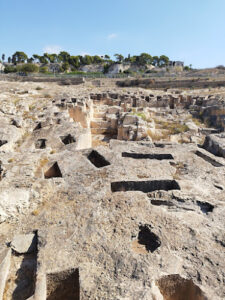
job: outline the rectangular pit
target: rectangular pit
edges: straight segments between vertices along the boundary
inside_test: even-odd
[[[45,170],[44,177],[45,179],[49,179],[55,177],[62,177],[62,174],[57,162],[55,162],[46,172]]]
[[[47,296],[46,300],[80,300],[80,289],[79,274],[79,270],[77,269],[71,269],[69,270],[63,271],[56,273],[47,274]]]
[[[88,156],[87,158],[89,159],[89,160],[95,167],[100,168],[110,165],[110,164],[100,153],[95,150],[92,150]]]
[[[122,152],[122,157],[125,157],[137,159],[148,159],[165,160],[170,160],[175,158],[170,154],[158,154],[154,153],[150,154],[136,153]]]
[[[180,190],[180,187],[177,181],[173,180],[152,180],[150,181],[124,181],[112,182],[111,185],[111,191],[114,192],[119,192],[124,191],[122,192],[131,191],[140,191],[146,193],[147,193],[159,190],[163,190],[167,191],[172,190]]]
[[[205,160],[205,161],[209,163],[215,167],[221,167],[224,165],[220,163],[215,160],[209,156],[205,154],[200,151],[197,150],[195,153],[195,154]]]

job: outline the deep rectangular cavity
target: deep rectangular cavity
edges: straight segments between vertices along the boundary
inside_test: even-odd
[[[152,153],[150,154],[136,153],[122,152],[122,157],[127,157],[137,159],[148,159],[165,160],[163,159],[167,160],[174,159],[174,157],[170,154],[162,154]]]
[[[7,143],[9,142],[6,140],[0,140],[0,147]]]
[[[90,154],[89,154],[87,158],[89,159],[89,160],[95,167],[100,168],[110,165],[110,164],[100,153],[95,150],[92,150]]]
[[[197,150],[195,153],[195,154],[203,159],[207,162],[208,162],[214,166],[217,167],[221,167],[224,165],[220,163],[215,160],[209,156]]]
[[[156,206],[160,206],[162,205],[167,206],[171,207],[169,206],[174,206],[174,203],[172,201],[157,199],[153,199],[152,201],[151,199],[151,204]]]
[[[35,286],[37,270],[37,257],[38,253],[37,248],[37,232],[36,232],[30,244],[29,248],[27,248],[25,243],[24,249],[25,253],[22,253],[21,246],[17,241],[14,247],[11,243],[12,252],[10,268],[8,276],[8,280],[5,287],[3,299],[21,300],[30,299],[35,292]]]
[[[55,177],[62,177],[62,174],[57,162],[55,162],[44,174],[45,179],[47,179]]]
[[[111,185],[111,191],[114,192],[119,192],[124,191],[122,192],[131,191],[140,191],[146,193],[147,193],[159,190],[166,190],[164,191],[173,190],[180,190],[180,187],[177,181],[173,180],[152,180],[150,181],[124,181],[112,182]]]
[[[80,289],[79,274],[79,270],[77,269],[71,269],[69,270],[56,273],[47,274],[47,300],[80,300]]]

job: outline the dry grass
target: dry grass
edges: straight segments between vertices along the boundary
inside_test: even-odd
[[[30,132],[25,132],[21,138],[16,142],[18,148],[23,144],[27,137],[28,138],[30,136]]]
[[[186,139],[182,137],[182,138],[178,140],[178,143],[183,144],[189,144],[190,142],[190,140],[186,138]]]
[[[21,99],[17,98],[13,100],[14,105],[16,106],[19,102]]]
[[[32,211],[32,215],[34,216],[38,216],[40,212],[38,209],[36,209]]]
[[[169,138],[169,134],[168,136],[167,132],[163,131],[165,132],[160,132],[160,134],[158,133],[152,133],[150,129],[147,130],[147,134],[152,140],[153,141],[158,141]]]
[[[189,130],[188,126],[179,122],[175,121],[164,121],[156,119],[154,119],[156,126],[157,129],[163,129],[168,131],[168,135],[171,135],[183,133],[188,131]]]
[[[137,177],[140,179],[149,178],[149,176],[148,175],[138,174],[137,173]]]
[[[204,124],[201,120],[196,118],[192,118],[192,120],[196,125],[200,127],[201,126]]]
[[[48,94],[44,94],[44,98],[49,99],[47,98],[52,98],[52,95]]]
[[[173,175],[173,179],[175,180],[179,180],[181,175],[182,175],[182,171],[183,171],[185,167],[183,162],[178,162],[176,163],[170,164],[176,168],[176,171]]]
[[[108,142],[101,140],[92,140],[92,147],[94,148],[100,146],[108,146],[109,145]]]
[[[35,172],[35,177],[39,177],[38,178],[42,176],[42,169],[49,161],[47,157],[42,158],[39,162],[39,166],[38,164],[36,171]]]
[[[43,158],[40,160],[39,166],[41,167],[41,168],[46,165],[49,161],[47,157]]]
[[[35,109],[36,105],[35,104],[31,104],[30,103],[29,108],[30,111]]]
[[[36,121],[37,119],[37,117],[36,117],[28,112],[29,111],[25,111],[23,114],[23,118],[24,120],[28,119],[32,119],[30,120]]]

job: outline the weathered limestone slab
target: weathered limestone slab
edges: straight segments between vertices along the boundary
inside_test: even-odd
[[[10,267],[11,253],[11,249],[7,249],[0,253],[0,300],[2,300],[6,282]]]
[[[32,233],[33,234],[19,234],[15,235],[11,243],[11,248],[16,252],[19,254],[22,254],[31,253],[35,251],[37,246],[37,240],[36,235]]]
[[[224,157],[225,157],[225,134],[224,132],[219,134],[214,134],[206,136],[203,146],[203,148],[215,155],[217,156]]]

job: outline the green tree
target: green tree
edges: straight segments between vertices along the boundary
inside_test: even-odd
[[[8,63],[11,63],[12,60],[11,57],[8,57]]]
[[[70,65],[69,64],[68,62],[64,62],[62,65],[62,68],[64,72],[69,70]]]
[[[50,55],[48,53],[44,53],[43,57],[44,55],[44,57],[48,62],[48,63],[52,62],[50,60]]]
[[[162,54],[159,58],[159,62],[158,63],[159,67],[163,67],[168,65],[169,63],[169,58],[167,56],[163,55]]]
[[[69,60],[69,64],[72,65],[75,69],[79,68],[80,64],[79,56],[70,56]]]
[[[40,62],[40,57],[42,57],[37,54],[33,54],[34,61],[35,60],[39,62]]]
[[[116,54],[114,55],[115,57],[117,62],[122,63],[124,60],[124,56],[120,54]]]
[[[50,62],[48,63],[57,63],[58,59],[58,58],[57,54],[54,54],[44,53],[44,57]]]
[[[14,64],[20,63],[24,63],[28,58],[28,57],[25,53],[21,51],[18,51],[14,53],[12,57],[12,60]]]
[[[45,58],[47,57],[41,56],[39,58],[40,63],[44,64],[48,64],[48,60]]]
[[[34,62],[34,58],[32,57],[31,57],[27,59],[28,64],[29,63],[33,63]]]
[[[139,62],[141,65],[152,64],[153,59],[151,55],[147,53],[141,53],[141,55],[139,57]]]
[[[152,60],[152,64],[155,66],[158,66],[159,64],[159,57],[157,56],[153,56]]]
[[[70,54],[69,53],[65,51],[61,51],[58,56],[59,63],[60,62],[68,62],[70,57]]]
[[[2,60],[4,63],[5,58],[5,54],[2,54]]]
[[[132,62],[130,60],[131,56],[129,53],[128,56],[123,60],[126,62]]]
[[[59,62],[58,61],[58,55],[54,53],[52,54],[51,55],[51,60],[55,63]]]
[[[133,57],[129,57],[129,62],[133,63],[137,63],[138,61],[138,56],[131,56]]]
[[[96,55],[94,56],[93,57],[93,63],[98,64],[103,62],[104,61],[100,56]]]
[[[83,58],[83,64],[85,65],[89,65],[93,63],[94,61],[93,57],[89,55],[85,55]]]
[[[107,61],[108,60],[110,60],[110,56],[108,55],[104,55],[104,59]]]

